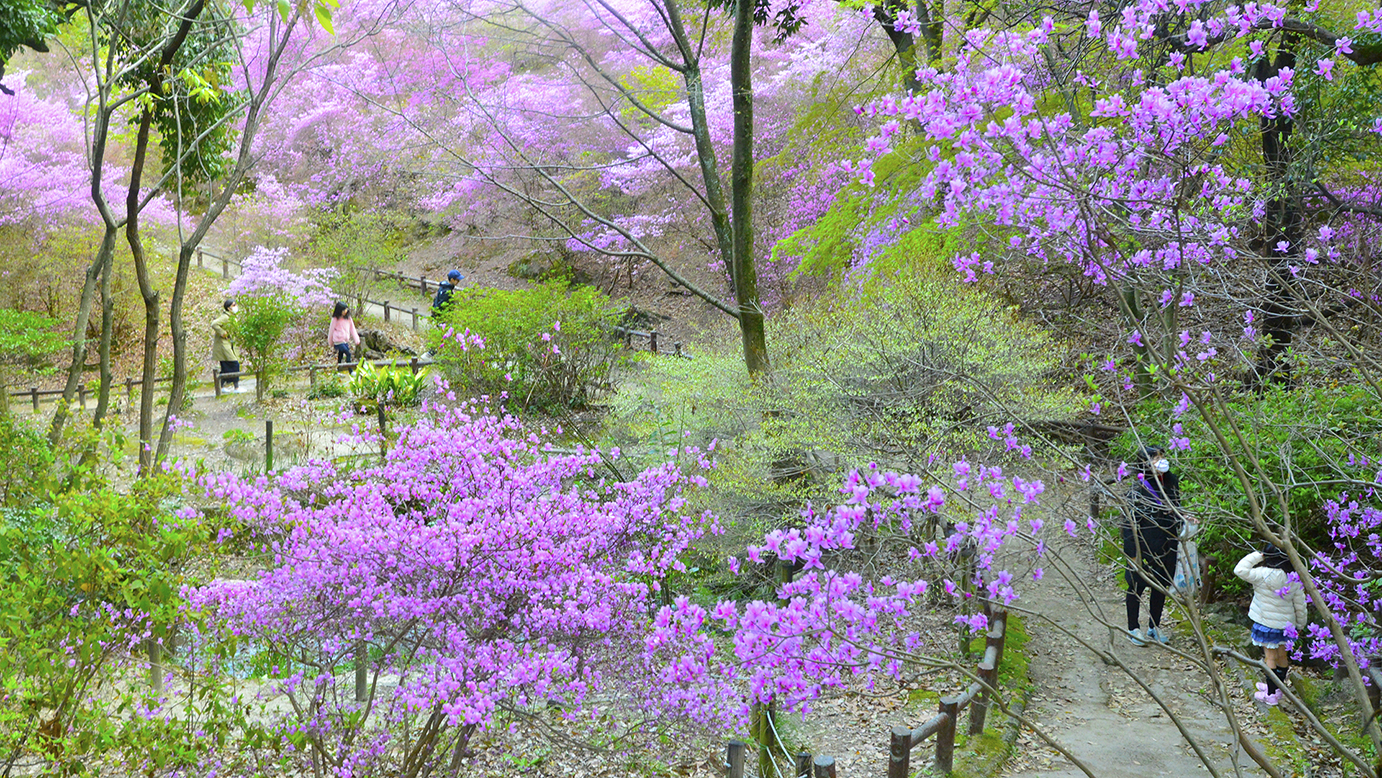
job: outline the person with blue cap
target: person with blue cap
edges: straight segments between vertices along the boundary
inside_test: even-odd
[[[448,272],[447,281],[439,285],[439,289],[435,298],[432,304],[433,311],[440,313],[450,304],[453,294],[460,282],[465,277],[457,270],[454,269]]]

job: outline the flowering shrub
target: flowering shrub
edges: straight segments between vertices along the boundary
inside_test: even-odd
[[[241,261],[241,273],[231,282],[228,291],[231,296],[254,294],[263,295],[285,295],[301,308],[330,308],[336,301],[329,284],[338,272],[331,268],[313,268],[298,272],[284,266],[289,257],[288,249],[258,246]]]
[[[457,290],[443,320],[447,329],[435,328],[431,335],[432,348],[456,386],[475,395],[506,396],[513,407],[529,410],[582,407],[608,387],[612,371],[627,358],[627,353],[612,336],[619,313],[606,295],[591,287],[569,287],[563,282],[551,282],[527,290],[471,289]],[[465,332],[483,344],[483,349],[473,349],[454,338],[457,332]]]
[[[278,562],[249,581],[224,581],[188,591],[190,606],[212,617],[214,634],[235,635],[271,656],[285,657],[272,689],[294,701],[269,730],[291,745],[294,768],[365,775],[422,775],[458,759],[477,732],[492,728],[507,709],[533,711],[556,704],[571,717],[605,712],[633,719],[671,712],[708,721],[722,715],[719,703],[677,692],[695,685],[643,649],[660,600],[660,584],[692,541],[716,527],[711,516],[689,513],[683,491],[703,481],[669,462],[623,482],[607,481],[597,452],[553,456],[512,417],[492,417],[470,403],[452,409],[425,404],[419,424],[402,430],[384,465],[351,472],[326,463],[297,468],[280,475],[276,486],[208,474],[200,483],[239,520],[255,528]],[[358,649],[369,653],[365,700],[357,702],[347,678]],[[644,711],[620,708],[633,700]]]

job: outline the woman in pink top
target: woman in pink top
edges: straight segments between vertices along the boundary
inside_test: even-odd
[[[344,303],[336,302],[328,332],[328,341],[337,354],[337,363],[351,363],[352,359],[351,344],[359,346],[360,340],[351,316],[350,310]]]

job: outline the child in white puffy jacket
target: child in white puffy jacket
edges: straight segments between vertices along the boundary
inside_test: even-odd
[[[1254,623],[1251,634],[1252,643],[1264,648],[1264,663],[1267,667],[1266,684],[1258,684],[1258,698],[1270,705],[1275,705],[1279,699],[1279,686],[1285,682],[1289,666],[1289,655],[1285,646],[1286,640],[1284,629],[1288,624],[1299,630],[1303,630],[1308,620],[1307,601],[1300,582],[1287,580],[1292,567],[1286,553],[1269,544],[1264,551],[1253,552],[1245,556],[1235,567],[1234,574],[1253,585],[1254,593],[1248,615]]]

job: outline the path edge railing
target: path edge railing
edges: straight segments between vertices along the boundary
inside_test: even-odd
[[[997,689],[997,680],[1007,634],[1008,611],[1004,608],[991,606],[986,602],[989,619],[989,630],[986,636],[984,655],[978,665],[976,675],[980,680],[971,684],[961,693],[940,698],[937,714],[915,729],[904,726],[893,727],[890,734],[888,778],[907,778],[911,768],[911,751],[929,739],[935,737],[935,759],[936,773],[947,776],[953,771],[955,738],[960,714],[966,707],[970,708],[968,733],[973,736],[983,732],[988,711],[992,707],[991,690]]]

